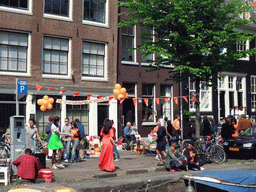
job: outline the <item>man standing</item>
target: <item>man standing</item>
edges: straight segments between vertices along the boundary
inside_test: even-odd
[[[233,126],[231,122],[231,118],[229,117],[227,117],[225,123],[222,124],[221,135],[221,136],[223,139],[225,141],[231,138],[232,136],[232,134]]]
[[[245,118],[245,115],[242,115],[238,118],[240,119],[238,123],[238,130],[240,131],[244,131],[251,126],[251,124],[250,120]]]
[[[178,115],[176,115],[176,117],[174,121],[173,122],[173,127],[176,131],[176,139],[179,139],[179,137],[181,133],[180,120],[180,116]]]
[[[77,124],[78,129],[79,127],[80,133],[80,137],[79,150],[79,154],[81,159],[83,159],[85,155],[84,156],[84,151],[85,135],[84,126],[80,123],[79,119],[75,119],[75,120]]]
[[[29,180],[30,181],[34,183],[35,182],[36,172],[38,172],[40,168],[40,166],[36,157],[32,156],[32,150],[30,149],[26,149],[25,151],[25,155],[22,155],[17,158],[17,159],[12,162],[12,164],[18,166],[17,175],[19,177],[23,179]]]
[[[123,129],[123,136],[128,139],[130,140],[128,141],[134,141],[132,142],[136,143],[136,139],[134,134],[132,132],[131,127],[131,123],[129,122],[127,122],[127,126]]]
[[[65,149],[65,162],[66,162],[70,161],[71,157],[70,157],[71,141],[71,137],[69,136],[63,136],[64,145]],[[64,125],[62,130],[64,133],[68,133],[71,134],[71,125],[68,118],[65,118],[65,125]]]

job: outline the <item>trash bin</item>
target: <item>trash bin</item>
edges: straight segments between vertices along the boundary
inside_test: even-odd
[[[53,171],[50,169],[40,169],[38,173],[38,178],[40,179],[44,179],[46,183],[51,183],[52,182],[52,178],[54,175]]]

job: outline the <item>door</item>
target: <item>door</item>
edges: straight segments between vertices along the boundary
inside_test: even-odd
[[[133,103],[133,100],[131,99],[127,99],[125,100],[124,100],[123,104],[123,108],[124,122],[124,126],[126,126],[126,123],[129,122],[134,123],[135,121],[135,107]]]
[[[99,136],[104,123],[104,120],[107,118],[109,118],[109,106],[107,105],[98,105],[98,136]]]
[[[226,118],[225,117],[225,93],[226,92],[222,91],[220,93],[220,119]]]

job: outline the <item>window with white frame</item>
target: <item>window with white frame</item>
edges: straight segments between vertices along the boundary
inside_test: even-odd
[[[251,108],[252,112],[255,112],[256,110],[256,76],[252,77],[251,78]]]
[[[220,76],[219,79],[219,88],[225,88],[225,77],[224,76]]]
[[[229,87],[228,85],[229,89],[233,89],[233,85],[234,77],[232,76],[228,76],[228,83]]]
[[[141,38],[141,41],[146,43],[147,42],[153,42],[153,30],[149,29],[145,27],[142,27],[141,29],[141,33],[144,34],[149,34],[146,36]],[[152,62],[153,58],[153,54],[150,54],[146,56],[142,54],[141,57],[141,61],[145,63]],[[151,36],[149,35],[150,33],[151,35]]]
[[[193,102],[194,97],[192,96],[196,94],[196,90],[195,83],[189,82],[189,96],[190,94],[189,101],[189,109],[191,110],[195,110],[196,107],[195,102]]]
[[[70,4],[69,0],[45,0],[45,4],[44,13],[56,15],[61,16],[69,17],[69,8]]]
[[[163,118],[168,117],[169,121],[171,118],[171,92],[172,86],[170,85],[161,85],[160,88],[160,93],[161,101],[160,99],[161,109],[161,117]],[[168,98],[169,100],[167,103],[164,99],[164,98]]]
[[[134,40],[135,36],[134,31],[134,26],[125,26],[127,27],[122,27],[122,59],[124,61],[129,61],[133,62],[135,61],[134,56],[134,50],[131,48],[134,48]]]
[[[97,43],[87,42],[83,42],[82,47],[82,76],[100,77],[104,77],[104,70],[107,70],[104,68],[105,64],[105,46],[107,46],[103,43]]]
[[[143,99],[146,98],[148,99],[148,105],[143,101],[142,109],[143,115],[143,122],[154,122],[154,84],[143,84],[142,91],[142,95]]]
[[[246,50],[246,41],[237,41],[236,48],[237,52],[239,52],[239,53]]]
[[[106,0],[84,0],[84,8],[83,19],[86,20],[97,22],[104,23],[106,22]]]
[[[5,31],[0,31],[0,71],[17,72],[23,72],[23,73],[27,72],[28,56],[28,34],[24,33],[9,32]]]
[[[237,77],[237,90],[239,90],[243,89],[243,87],[242,84],[243,86],[242,81],[242,77]]]
[[[69,39],[52,37],[44,37],[43,42],[43,74],[68,75],[68,66],[69,46]]]
[[[0,6],[5,6],[13,8],[24,9],[28,9],[28,1],[30,0],[1,0],[0,2]]]

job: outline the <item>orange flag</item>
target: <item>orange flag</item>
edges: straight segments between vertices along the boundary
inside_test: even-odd
[[[48,88],[48,90],[55,90],[55,88],[50,88],[52,87]]]
[[[198,102],[196,98],[197,94],[191,96],[193,97],[192,104],[194,102]]]
[[[188,100],[186,96],[181,97],[186,101],[187,104],[188,102]]]
[[[165,102],[167,102],[168,104],[169,98],[164,98]]]
[[[146,106],[148,106],[148,98],[144,98],[144,103],[145,101]]]
[[[40,85],[36,85],[37,91],[41,91],[40,90],[42,86]]]
[[[92,96],[92,94],[87,94],[87,100],[89,100]]]
[[[178,106],[178,98],[176,97],[174,97],[174,101]]]
[[[109,96],[109,104],[114,97],[113,96]]]
[[[81,93],[79,92],[74,92],[74,93],[73,97],[77,96]]]
[[[61,90],[59,94],[60,95],[65,92],[67,91],[65,90]]]
[[[120,104],[122,104],[125,99],[126,98],[120,98]]]
[[[159,105],[160,103],[160,99],[159,98],[155,98],[157,104]]]
[[[100,95],[98,97],[99,101],[102,101],[100,100],[104,97]]]
[[[135,106],[136,106],[137,100],[137,98],[132,98],[134,105]]]

